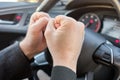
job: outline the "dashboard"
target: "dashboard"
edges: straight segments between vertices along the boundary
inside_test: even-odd
[[[120,47],[120,21],[118,15],[116,11],[113,7],[109,6],[102,6],[98,5],[100,6],[86,6],[78,8],[79,9],[72,10],[65,14],[68,16],[72,17],[77,20],[84,23],[86,28],[88,28],[95,32],[96,32],[104,36],[104,37],[115,45],[119,47]]]
[[[120,39],[120,21],[119,21],[115,18],[111,18],[105,17],[103,21],[103,27],[101,33],[101,34],[105,34],[114,38]]]
[[[87,13],[83,15],[79,18],[79,21],[84,23],[86,28],[89,28],[95,32],[100,32],[98,33],[104,34],[110,36],[114,38],[120,39],[120,32],[119,34],[120,30],[120,22],[117,18],[117,17],[112,16],[102,15],[104,16],[103,19],[99,19],[101,18],[95,13]]]

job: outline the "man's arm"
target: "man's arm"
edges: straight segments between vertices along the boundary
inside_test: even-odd
[[[30,21],[30,25],[29,25],[27,33],[24,39],[24,40],[19,43],[16,43],[6,48],[0,52],[0,80],[14,80],[30,75],[31,71],[30,67],[30,63],[29,60],[31,60],[34,56],[35,55],[37,54],[46,48],[46,44],[45,39],[43,35],[44,28],[46,27],[48,21],[49,15],[45,13],[41,12],[35,12],[31,17]]]
[[[19,43],[18,42],[8,47],[1,51],[0,52],[0,80],[16,80],[16,79],[18,80],[19,78],[23,78],[30,75],[31,73],[31,69],[29,60],[30,60],[37,54],[46,48],[46,44],[45,39],[43,35],[44,28],[45,28],[48,22],[49,15],[45,13],[41,12],[36,12],[31,16],[30,23],[26,36],[24,39],[24,40]]]
[[[62,66],[56,66],[54,67],[53,68],[52,73],[51,80],[76,80],[76,73],[70,69],[66,67]]]
[[[30,67],[30,63],[29,60],[31,60],[34,56],[35,55],[37,54],[46,48],[46,43],[45,39],[43,35],[44,35],[43,33],[44,29],[46,26],[48,22],[49,15],[47,13],[39,12],[35,12],[31,17],[30,22],[26,36],[22,42],[21,40],[20,44],[18,43],[16,43],[8,47],[1,51],[0,52],[0,80],[16,80],[16,79],[18,80],[19,78],[23,78],[29,75],[30,75],[31,71]]]
[[[30,62],[28,59],[21,50],[19,46],[19,43],[17,42],[12,45],[8,47],[1,51],[0,52],[0,80],[16,80],[27,77],[31,75],[31,71]]]
[[[49,21],[47,26],[46,29],[45,34],[47,45],[51,54],[51,55],[53,59],[53,66],[55,67],[53,67],[51,80],[76,80],[76,76],[75,72],[76,74],[77,61],[80,54],[84,38],[84,24],[80,22],[78,22],[72,18],[60,15],[61,16],[57,16],[56,18]]]

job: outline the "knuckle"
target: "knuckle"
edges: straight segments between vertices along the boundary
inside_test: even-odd
[[[78,26],[82,29],[83,29],[84,31],[85,27],[84,23],[80,22],[78,22]]]
[[[58,19],[62,19],[66,16],[62,15],[59,15],[54,18]]]
[[[66,23],[73,24],[77,21],[76,20],[70,17],[62,15],[59,15],[55,17],[55,20],[60,23],[63,22],[61,23]]]
[[[39,12],[39,14],[45,16],[45,17],[49,17],[49,15],[47,13],[43,12]]]
[[[43,12],[37,12],[33,13],[31,17],[33,18],[37,16],[38,17],[49,17],[49,15],[47,13]]]
[[[33,13],[31,17],[33,18],[37,13],[38,15],[38,12],[34,12],[36,13]]]
[[[70,25],[73,26],[77,25],[76,24],[76,20],[70,17],[66,17],[65,21]]]
[[[56,23],[60,23],[64,20],[64,16],[63,15],[59,15],[55,17],[55,19]]]

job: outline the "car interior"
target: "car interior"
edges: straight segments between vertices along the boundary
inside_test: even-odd
[[[44,0],[41,2],[34,3],[22,2],[16,2],[18,3],[10,2],[0,2],[0,38],[1,36],[0,43],[0,50],[1,50],[14,43],[17,41],[20,41],[25,37],[29,23],[30,18],[33,13],[37,11],[39,12],[41,11],[46,12],[52,17],[54,17],[58,15],[65,15],[73,18],[76,20],[84,23],[86,28],[85,33],[85,38],[81,53],[79,57],[77,68],[77,79],[80,80],[120,80],[120,56],[119,58],[120,52],[120,1],[118,0]],[[47,49],[42,52],[34,57],[34,59],[31,64],[33,70],[33,74],[29,77],[26,79],[31,80],[39,80],[37,75],[37,71],[41,69],[42,70],[48,75],[51,76],[52,64],[52,59],[50,53],[48,49]]]

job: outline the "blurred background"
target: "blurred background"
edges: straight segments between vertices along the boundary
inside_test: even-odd
[[[44,0],[42,0],[0,0],[0,2],[40,2]]]

